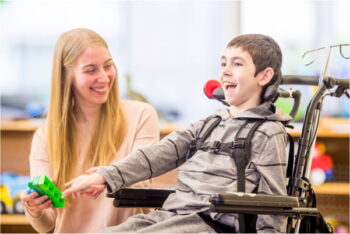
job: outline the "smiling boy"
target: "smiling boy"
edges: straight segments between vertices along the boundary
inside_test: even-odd
[[[238,191],[239,179],[237,163],[232,154],[222,147],[212,147],[216,144],[220,146],[231,143],[242,129],[248,131],[254,122],[260,121],[261,125],[255,131],[252,139],[249,160],[244,169],[244,186],[246,192],[281,195],[286,195],[286,161],[285,148],[287,144],[287,140],[284,124],[292,118],[272,104],[281,76],[282,53],[278,45],[271,37],[259,34],[249,34],[236,37],[229,43],[221,59],[220,81],[223,87],[226,101],[229,105],[229,109],[223,108],[207,118],[191,125],[187,128],[173,133],[164,138],[160,143],[140,149],[130,155],[121,161],[107,167],[100,167],[95,174],[79,176],[67,184],[72,186],[64,192],[64,196],[74,193],[84,193],[94,191],[93,186],[106,183],[109,193],[114,193],[120,189],[146,179],[152,178],[178,167],[178,180],[175,193],[169,195],[161,210],[157,210],[146,215],[137,215],[130,218],[124,223],[118,226],[108,228],[103,231],[112,232],[207,232],[211,233],[220,232],[240,232],[239,218],[237,214],[216,213],[209,210],[209,198],[211,194]],[[285,232],[286,218],[280,216],[258,215],[256,222],[256,229],[258,233]],[[209,123],[213,118],[221,120],[201,144],[195,144],[198,140],[198,136],[209,128]],[[193,143],[197,149],[192,153]]]

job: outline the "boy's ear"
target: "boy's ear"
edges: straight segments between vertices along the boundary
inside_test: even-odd
[[[274,70],[270,67],[265,68],[263,71],[260,72],[258,84],[261,86],[263,86],[269,83],[273,77],[274,75]]]

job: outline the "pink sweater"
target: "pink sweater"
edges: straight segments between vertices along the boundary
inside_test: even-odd
[[[105,227],[110,226],[114,226],[124,221],[130,216],[147,210],[128,208],[115,208],[113,205],[113,199],[106,197],[106,191],[95,200],[82,196],[74,200],[69,208],[52,208],[44,210],[39,218],[34,217],[26,211],[26,217],[34,228],[39,232],[48,232],[53,229],[55,233],[68,232],[72,233],[77,232],[98,232]],[[118,152],[119,157],[116,156],[113,161],[116,161],[121,158],[126,156],[133,151],[142,146],[152,144],[159,141],[159,133],[157,113],[151,105],[134,101],[123,101],[122,104],[128,123],[128,132],[124,141]],[[51,173],[49,167],[47,148],[47,141],[45,137],[45,128],[41,127],[34,134],[30,156],[30,173],[32,177],[38,175],[47,175],[51,178]],[[138,187],[150,187],[150,180],[134,185]],[[76,176],[85,172],[81,165],[76,165]]]

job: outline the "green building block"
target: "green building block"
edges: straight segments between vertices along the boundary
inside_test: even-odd
[[[55,208],[64,207],[65,203],[66,200],[62,198],[62,194],[61,192],[53,183],[47,176],[35,176],[32,181],[29,182],[28,185],[31,189],[33,189],[39,193],[41,195],[46,195],[52,200],[53,206],[51,207]]]

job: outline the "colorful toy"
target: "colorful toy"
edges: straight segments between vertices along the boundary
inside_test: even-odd
[[[14,202],[13,201],[10,195],[9,189],[4,185],[0,185],[0,208],[1,214],[10,213],[12,213],[13,205]]]
[[[1,198],[4,205],[1,209],[5,208],[5,210],[1,210],[1,212],[10,213],[24,213],[24,209],[21,200],[19,196],[20,192],[26,189],[27,188],[27,184],[30,179],[30,176],[19,175],[12,172],[4,172],[0,175],[1,181],[1,186],[3,186],[1,189],[1,194],[2,198]],[[12,205],[4,203],[3,198],[4,194],[8,194],[8,198],[12,200]]]
[[[333,161],[330,155],[325,154],[326,149],[325,145],[320,143],[316,143],[315,146],[312,162],[311,166],[310,181],[312,184],[317,185],[324,183],[327,180],[331,180],[333,177]]]
[[[53,204],[52,208],[57,208],[64,207],[65,203],[66,200],[62,198],[62,194],[61,192],[53,183],[47,176],[35,176],[32,181],[31,180],[28,184],[29,188],[33,189],[41,195],[46,195],[51,199]],[[29,190],[28,193],[34,192]]]

